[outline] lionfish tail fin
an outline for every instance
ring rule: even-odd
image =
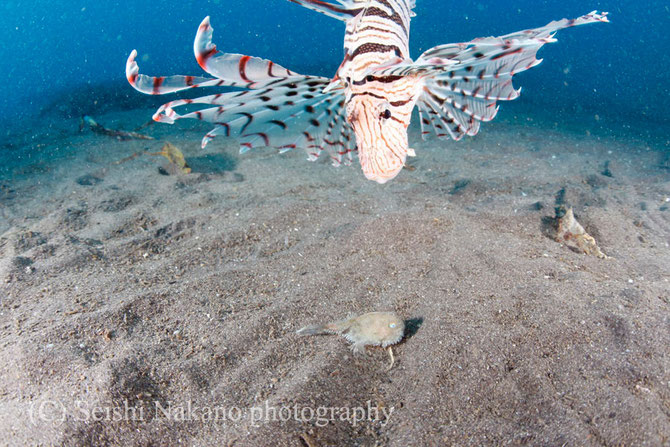
[[[244,152],[257,147],[271,147],[283,152],[296,148],[304,148],[310,160],[316,160],[325,150],[334,165],[350,164],[356,149],[351,128],[345,119],[344,88],[338,87],[323,92],[331,80],[321,77],[300,75],[268,60],[239,54],[220,53],[212,42],[213,31],[208,17],[200,23],[194,44],[194,52],[199,65],[214,78],[187,76],[151,77],[139,73],[139,68],[135,60],[137,54],[134,50],[128,59],[126,70],[128,80],[135,89],[148,94],[164,94],[197,87],[236,87],[242,90],[224,92],[192,99],[180,99],[163,104],[152,117],[156,121],[170,123],[180,119],[194,119],[213,124],[214,128],[202,138],[203,147],[217,136],[238,137],[240,141],[240,151]],[[194,110],[179,115],[175,109],[184,106]]]
[[[608,22],[607,14],[595,11],[575,19],[554,21],[543,27],[514,33],[499,37],[481,38],[470,42],[442,45],[427,50],[412,64],[401,64],[383,71],[389,74],[418,76],[424,81],[417,104],[419,109],[422,136],[433,134],[440,138],[460,139],[464,136],[478,134],[480,123],[492,120],[498,112],[497,101],[517,99],[521,90],[513,87],[512,79],[514,75],[538,65],[542,60],[536,58],[537,51],[545,44],[555,42],[554,35],[557,30],[590,23]]]

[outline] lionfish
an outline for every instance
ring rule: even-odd
[[[478,134],[480,123],[492,120],[498,111],[497,101],[516,99],[521,92],[512,85],[513,76],[540,63],[535,54],[545,43],[555,42],[554,33],[561,29],[594,22],[608,22],[607,13],[592,12],[576,19],[554,21],[543,27],[495,37],[479,38],[469,42],[441,45],[428,49],[413,62],[409,53],[409,31],[415,0],[339,0],[335,3],[318,0],[289,0],[295,3],[345,22],[344,58],[333,78],[301,75],[267,60],[239,54],[220,53],[212,42],[213,29],[207,16],[200,25],[193,45],[197,63],[213,78],[189,76],[151,77],[140,74],[136,60],[137,53],[134,49],[127,60],[126,75],[131,85],[140,92],[155,95],[202,87],[234,87],[238,89],[192,99],[181,99],[169,102],[160,107],[153,117],[155,121],[171,123],[178,119],[191,118],[211,123],[215,127],[202,139],[202,147],[217,136],[239,136],[241,154],[255,147],[273,147],[282,152],[299,147],[307,151],[309,160],[315,161],[325,151],[335,165],[350,164],[356,151],[364,174],[368,179],[383,183],[395,177],[405,165],[407,156],[415,156],[415,151],[409,147],[407,131],[414,107],[418,106],[422,137],[432,134],[439,138],[459,140],[464,136]],[[212,106],[179,115],[174,108],[192,104]]]

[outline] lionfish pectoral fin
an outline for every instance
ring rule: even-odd
[[[288,0],[292,2],[339,20],[346,21],[356,16],[363,8],[353,0],[338,0],[339,5],[325,1],[319,0]]]
[[[421,78],[423,85],[417,103],[419,109],[422,137],[433,134],[440,138],[460,139],[466,135],[474,135],[479,131],[480,123],[492,120],[498,112],[497,101],[516,99],[521,91],[513,87],[512,80],[514,75],[538,65],[541,61],[535,57],[539,49],[545,44],[555,41],[554,34],[561,29],[589,23],[608,22],[607,14],[594,11],[576,19],[555,21],[543,27],[510,34],[495,38],[483,38],[464,43],[441,45],[427,50],[412,64],[403,64],[383,70],[387,75],[416,76]]]
[[[213,29],[207,16],[200,25],[194,43],[194,52],[199,65],[214,78],[207,78],[188,76],[152,77],[140,74],[136,61],[137,53],[133,50],[126,64],[126,75],[132,86],[141,92],[149,94],[163,94],[191,88],[213,86],[238,87],[244,90],[229,91],[191,99],[178,99],[162,105],[154,115],[154,120],[170,123],[180,119],[193,119],[214,124],[214,128],[204,136],[201,143],[203,147],[218,136],[239,137],[241,153],[256,147],[271,147],[283,152],[299,147],[304,148],[310,160],[316,160],[324,150],[329,154],[333,164],[351,163],[356,147],[351,128],[346,121],[344,103],[344,90],[341,85],[322,77],[300,75],[268,60],[239,54],[220,53],[212,42]],[[183,106],[191,108],[206,106],[181,115],[174,110]],[[324,92],[326,86],[331,88]]]

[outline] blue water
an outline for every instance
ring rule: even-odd
[[[224,50],[267,58],[299,72],[329,76],[334,73],[342,58],[343,23],[282,0],[171,2],[140,2],[39,0],[30,2],[8,0],[1,6],[0,23],[0,69],[5,75],[0,102],[0,122],[55,115],[53,100],[65,94],[97,96],[89,90],[81,90],[83,86],[108,87],[113,99],[131,104],[141,96],[124,83],[124,63],[130,51],[137,48],[142,72],[157,75],[202,73],[192,55],[192,42],[199,23],[208,14],[215,29],[214,41]],[[581,0],[504,2],[488,0],[468,1],[418,0],[411,38],[413,56],[434,45],[505,33],[543,25],[554,19],[577,17],[594,9],[609,11],[611,23],[591,25],[562,31],[558,34],[559,42],[544,47],[539,54],[546,60],[541,66],[519,76],[515,84],[524,88],[522,99],[556,111],[584,110],[618,115],[623,120],[669,121],[667,72],[670,67],[670,13],[666,3],[659,1],[585,1]],[[88,100],[92,103],[97,99],[77,97],[78,108]],[[58,110],[67,109],[68,104],[61,104]]]

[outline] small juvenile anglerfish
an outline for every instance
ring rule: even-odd
[[[342,335],[352,343],[352,349],[354,353],[363,353],[366,346],[380,346],[389,349],[389,354],[391,358],[391,367],[393,366],[394,360],[391,346],[401,341],[404,335],[405,323],[395,312],[371,312],[359,316],[320,325],[312,325],[301,328],[297,331],[297,335],[312,335],[333,334]]]

